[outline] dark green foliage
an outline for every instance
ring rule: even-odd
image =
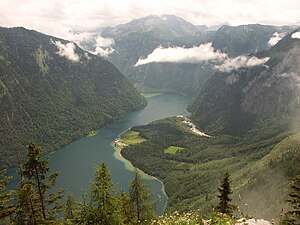
[[[211,206],[218,203],[216,188],[221,178],[220,174],[227,170],[232,172],[232,186],[235,191],[232,196],[234,204],[240,205],[245,213],[254,214],[259,218],[264,218],[268,219],[277,218],[281,209],[285,204],[285,186],[288,178],[295,176],[300,170],[295,162],[295,158],[300,155],[300,146],[298,142],[300,135],[291,135],[276,129],[270,123],[253,130],[243,137],[224,135],[208,137],[202,137],[192,134],[180,118],[173,117],[153,122],[145,126],[132,127],[132,130],[139,132],[139,135],[148,141],[126,147],[121,152],[123,156],[131,161],[133,165],[152,175],[157,177],[164,182],[166,192],[169,198],[167,210],[188,211],[199,207],[204,214],[211,212]],[[171,146],[180,146],[185,148],[174,155],[165,154],[164,150]],[[239,195],[241,195],[241,202],[239,202]],[[259,198],[260,204],[256,205]]]
[[[37,224],[43,222],[42,215],[42,211],[41,213],[37,195],[34,190],[34,185],[32,181],[22,179],[20,183],[19,187],[16,193],[16,213],[14,218],[14,222],[19,225],[26,224],[26,223],[31,224]]]
[[[62,205],[60,204],[60,200],[62,197],[63,190],[58,190],[57,192],[53,192],[51,189],[55,184],[58,173],[56,172],[49,174],[48,160],[41,160],[41,149],[34,144],[31,141],[28,145],[28,157],[27,161],[23,164],[19,164],[21,179],[19,188],[17,191],[17,200],[16,223],[20,224],[29,223],[35,224],[46,223],[55,223],[59,213],[61,212]]]
[[[75,216],[76,204],[73,196],[70,192],[69,194],[68,192],[67,197],[65,204],[65,208],[64,212],[65,218],[67,221],[71,221],[75,219]]]
[[[70,42],[22,28],[0,28],[0,122],[1,126],[0,131],[1,136],[0,149],[0,169],[17,164],[16,156],[20,153],[21,161],[25,161],[26,155],[23,146],[27,144],[28,140],[33,140],[41,145],[44,154],[54,150],[81,137],[86,135],[92,130],[97,130],[103,127],[108,123],[117,119],[129,112],[143,107],[146,103],[145,98],[140,95],[133,86],[112,64],[100,57],[85,52],[74,44],[74,52],[80,57],[80,61],[72,61],[58,54],[58,47],[52,42],[59,41],[64,45]]]
[[[299,224],[300,222],[300,175],[297,175],[292,181],[292,183],[290,187],[291,190],[290,190],[288,202],[289,202],[291,209],[287,212],[286,212],[282,221],[281,220],[281,224],[286,225]],[[299,162],[298,165],[299,167]]]
[[[6,186],[10,179],[9,177],[5,176],[5,171],[1,170],[3,171],[0,171],[0,221],[11,215],[14,212],[15,208],[12,203],[12,191],[8,191],[6,190]]]
[[[78,202],[75,213],[75,219],[71,220],[76,224],[99,224],[108,225],[115,224],[113,225],[130,224],[148,224],[155,214],[154,210],[154,206],[150,201],[150,191],[144,184],[139,174],[136,174],[135,178],[130,185],[129,195],[122,190],[118,195],[114,189],[114,185],[111,179],[109,170],[103,162],[100,167],[95,169],[95,176],[91,187],[87,194],[82,197],[82,201]]]
[[[120,208],[120,215],[123,219],[123,223],[126,224],[133,224],[135,220],[135,211],[133,206],[131,203],[129,195],[126,192],[122,191],[121,191],[118,197],[118,204]]]
[[[232,191],[230,185],[230,176],[228,172],[226,172],[223,177],[219,187],[218,188],[219,195],[217,197],[219,198],[219,202],[217,206],[216,205],[216,210],[221,213],[231,216],[234,208],[235,207],[231,204],[229,203],[233,200],[229,197],[232,193]]]
[[[134,210],[135,218],[134,220],[136,224],[142,223],[143,224],[149,224],[150,220],[154,218],[154,205],[150,203],[150,198],[151,194],[148,188],[145,186],[140,174],[136,170],[135,172],[135,176],[129,186],[129,191],[130,201],[133,206]]]
[[[79,213],[79,217],[77,221],[83,224],[101,224],[105,225],[116,224],[122,224],[122,219],[119,213],[119,207],[117,203],[117,199],[115,193],[113,182],[112,182],[110,173],[104,162],[100,167],[95,169],[95,176],[90,190],[88,194],[88,202],[84,199],[80,206]]]

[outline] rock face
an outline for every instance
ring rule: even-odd
[[[99,129],[109,122],[113,121],[128,112],[145,106],[146,102],[129,81],[108,61],[100,57],[87,53],[71,42],[52,37],[33,31],[22,28],[0,28],[0,132],[1,136],[0,149],[0,168],[16,165],[16,158],[19,153],[21,158],[26,154],[26,145],[29,140],[33,140],[47,152],[57,148],[89,133],[89,131]]]
[[[294,122],[299,121],[299,101],[300,91],[299,87],[300,83],[300,69],[299,65],[300,59],[300,40],[296,38],[292,38],[292,34],[290,34],[269,50],[263,53],[257,54],[257,57],[266,57],[270,59],[265,63],[259,66],[234,70],[230,72],[218,72],[208,81],[202,91],[190,106],[192,112],[192,116],[199,126],[209,133],[241,134],[261,123],[271,120],[293,119]]]

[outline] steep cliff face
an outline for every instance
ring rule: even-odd
[[[112,64],[100,57],[87,53],[71,42],[52,37],[33,31],[22,28],[0,28],[0,125],[1,142],[0,147],[1,156],[0,163],[0,168],[14,165],[18,154],[23,157],[26,152],[26,144],[30,139],[35,141],[48,152],[87,134],[92,130],[101,128],[107,123],[119,118],[127,112],[143,107],[146,103],[145,99],[141,96],[129,81]]]
[[[208,131],[218,133],[223,132],[233,134],[237,134],[245,132],[256,125],[271,119],[285,119],[289,118],[298,119],[300,88],[299,90],[300,70],[299,64],[300,60],[300,40],[297,38],[293,38],[291,33],[269,50],[256,56],[261,57],[268,57],[269,59],[265,64],[249,68],[244,68],[227,72],[217,72],[206,84],[202,91],[190,106],[192,112],[192,116],[201,128]]]

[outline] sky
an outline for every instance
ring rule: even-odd
[[[174,14],[196,25],[215,25],[227,22],[232,25],[237,25],[255,23],[279,25],[294,24],[300,22],[300,0],[0,0],[0,26],[8,27],[23,26],[29,29],[33,29],[48,34],[68,39],[68,36],[71,30],[84,31],[90,31],[100,27],[113,26],[129,22],[131,20],[150,15]]]

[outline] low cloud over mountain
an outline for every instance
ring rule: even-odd
[[[104,57],[106,57],[114,52],[116,50],[112,47],[115,43],[114,40],[110,38],[104,38],[100,36],[97,36],[95,39],[96,44],[95,45],[95,51],[93,52],[92,53],[96,55],[100,55]]]
[[[223,64],[214,67],[217,69],[223,72],[228,72],[244,67],[251,67],[261,65],[267,62],[269,59],[268,57],[262,58],[258,58],[254,56],[251,57],[247,56],[239,56],[234,58],[226,60]]]
[[[297,32],[293,33],[291,37],[295,39],[300,39],[300,32]]]
[[[74,51],[76,47],[75,44],[70,42],[66,44],[64,44],[59,41],[52,41],[52,42],[58,49],[57,55],[58,53],[61,56],[63,56],[72,61],[79,61],[80,57]]]
[[[135,66],[139,66],[154,62],[183,63],[197,63],[205,61],[218,61],[223,60],[227,58],[227,54],[221,52],[216,50],[212,47],[212,43],[208,43],[190,48],[178,47],[171,47],[167,48],[159,47],[157,48],[150,54],[144,59],[139,59]]]
[[[235,69],[243,67],[251,67],[263,64],[268,61],[269,57],[261,58],[261,59],[254,56],[246,56],[244,55],[233,58],[229,58],[227,54],[213,48],[211,43],[208,43],[190,48],[178,47],[171,47],[167,48],[159,47],[157,48],[150,54],[144,59],[139,59],[135,66],[135,67],[140,66],[151,63],[188,63],[195,64],[203,62],[217,62],[222,64],[216,65],[215,69],[225,72],[229,72]]]
[[[276,44],[286,35],[285,33],[281,33],[275,32],[271,38],[270,39],[268,43],[270,46],[274,46]]]

